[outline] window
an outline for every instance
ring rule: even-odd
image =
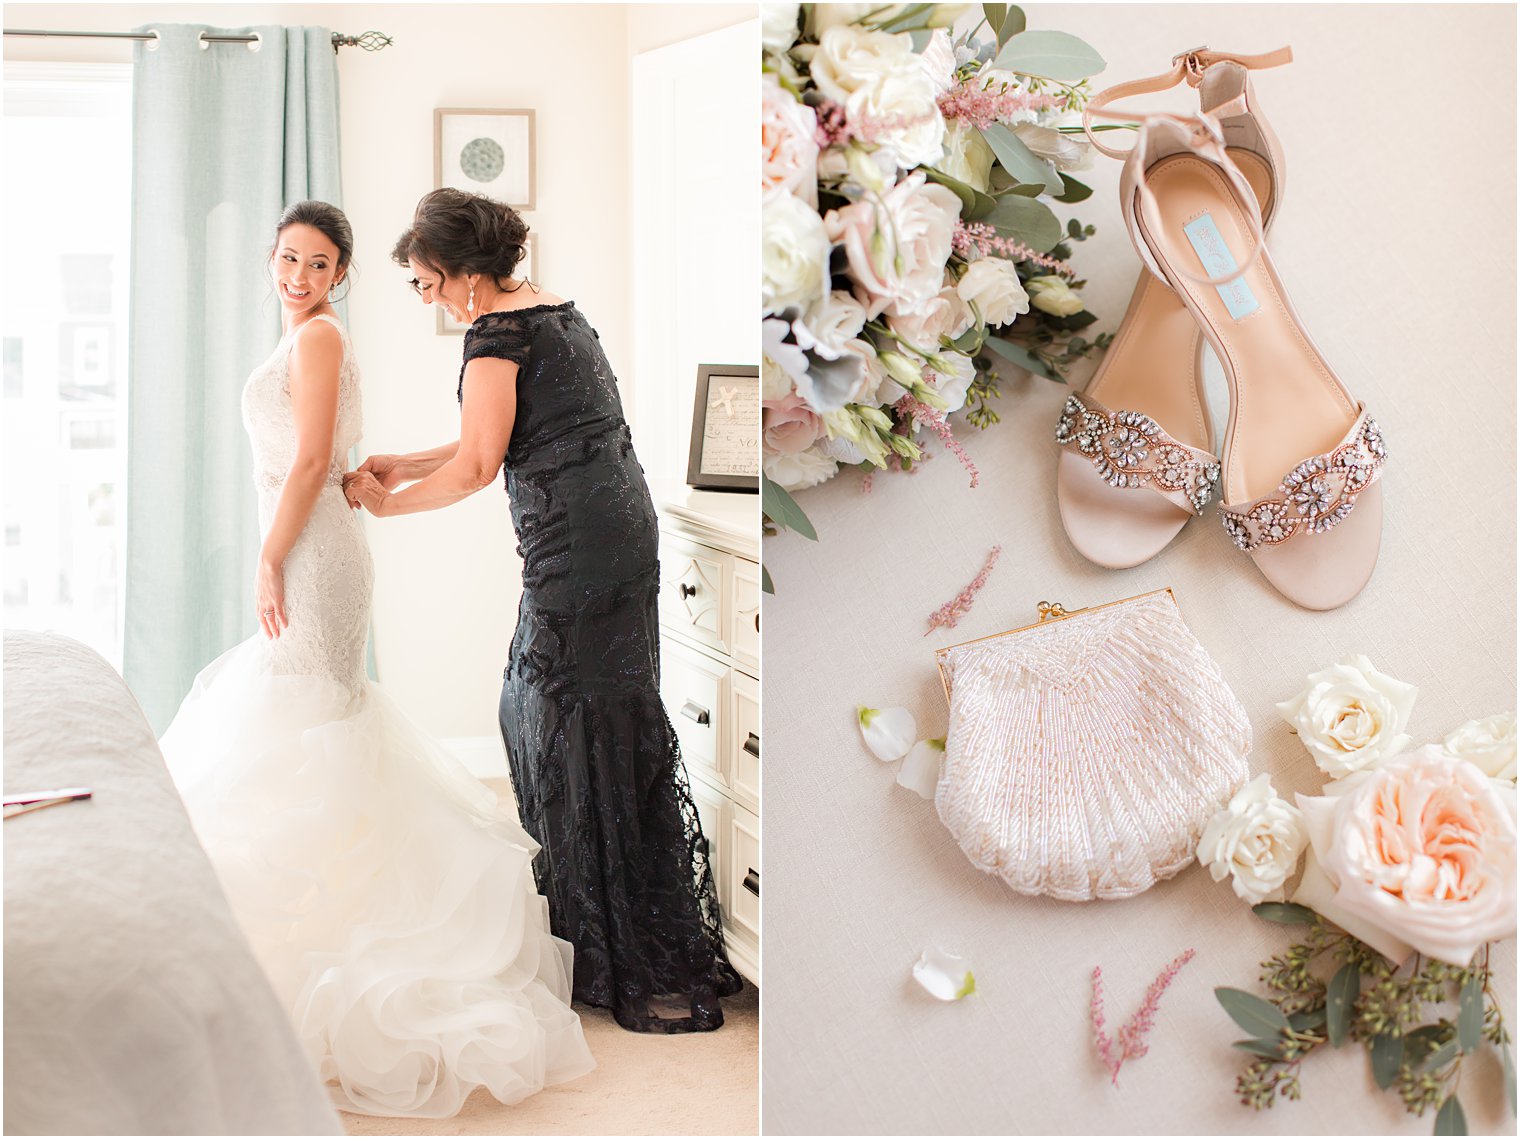
[[[9,627],[56,630],[86,642],[120,668],[124,554],[126,431],[126,328],[131,189],[131,65],[35,63],[7,62],[4,75],[3,166],[4,217],[0,248],[5,265],[27,269],[3,275],[4,398],[3,441],[4,515],[4,624]]]

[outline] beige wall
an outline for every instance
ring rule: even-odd
[[[393,46],[375,54],[347,48],[340,53],[344,204],[356,232],[357,283],[348,314],[364,375],[365,453],[426,448],[456,437],[460,339],[434,335],[433,318],[408,291],[387,253],[421,195],[433,186],[432,112],[436,106],[529,107],[536,109],[537,207],[526,218],[541,240],[539,275],[550,290],[573,299],[598,328],[631,408],[634,388],[629,225],[629,60],[640,51],[751,18],[751,5],[310,4],[90,5],[7,4],[4,24],[13,28],[124,30],[153,21],[197,22],[229,27],[266,23],[321,25],[352,34],[374,28],[395,37]],[[367,522],[377,567],[375,640],[380,679],[408,713],[430,732],[447,737],[495,737],[497,696],[520,591],[519,565],[504,493],[499,484],[444,512]],[[5,59],[131,59],[129,41],[6,39]]]

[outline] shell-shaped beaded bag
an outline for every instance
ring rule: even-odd
[[[1210,655],[1187,626],[1169,588],[1075,612],[1042,602],[1038,624],[936,651],[951,711],[944,760],[935,798],[938,814],[972,863],[1018,892],[1075,901],[1132,897],[1189,865],[1208,819],[1246,780],[1251,737],[1248,716]]]

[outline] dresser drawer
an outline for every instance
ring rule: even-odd
[[[736,670],[731,677],[732,737],[731,788],[736,799],[758,811],[760,799],[760,684],[755,679]]]
[[[758,816],[735,804],[731,808],[730,823],[725,854],[728,876],[728,897],[726,910],[735,933],[757,943],[760,935],[760,842]]]
[[[724,787],[729,783],[728,752],[723,742],[730,729],[730,668],[695,650],[668,640],[663,643],[661,665],[661,695],[680,742],[685,763],[689,769],[702,769]]]
[[[708,844],[709,865],[720,906],[726,911],[728,882],[726,851],[726,844],[729,822],[727,816],[729,800],[698,777],[690,780],[691,790],[704,836]]]
[[[661,534],[661,583],[659,602],[661,624],[725,653],[731,650],[731,631],[725,608],[732,560],[731,555],[667,534]]]
[[[734,593],[731,640],[735,659],[741,665],[758,671],[760,661],[760,607],[761,597],[759,564],[737,557],[733,562],[733,577]]]

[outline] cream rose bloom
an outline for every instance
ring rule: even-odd
[[[863,329],[866,318],[865,308],[848,292],[835,290],[816,302],[800,317],[793,322],[793,331],[799,346],[829,360],[837,360]]]
[[[779,3],[767,2],[761,4],[761,40],[765,50],[777,53],[785,52],[797,41],[799,30],[799,3]]]
[[[1241,788],[1208,823],[1197,848],[1197,856],[1216,882],[1230,876],[1235,894],[1252,905],[1265,901],[1281,901],[1285,882],[1295,871],[1306,843],[1300,810],[1277,796],[1265,772]]]
[[[1323,796],[1297,796],[1312,850],[1293,900],[1313,909],[1398,963],[1414,950],[1454,965],[1466,966],[1482,943],[1515,935],[1516,926],[1516,836],[1514,791],[1502,791],[1478,767],[1428,746],[1326,786]]]
[[[990,189],[990,175],[996,157],[975,126],[958,120],[947,122],[944,140],[944,155],[936,167],[943,173],[984,193]]]
[[[928,81],[912,51],[912,37],[862,28],[846,23],[834,23],[820,29],[819,42],[811,63],[810,74],[819,92],[835,103],[846,105],[854,92],[877,85],[883,77],[896,73],[917,73]],[[814,22],[820,22],[847,5],[822,4],[814,9]]]
[[[941,290],[939,296],[930,300],[917,312],[907,315],[889,317],[888,323],[893,332],[914,347],[924,352],[938,352],[945,337],[953,341],[969,330],[975,324],[975,315],[954,286],[947,286]]]
[[[928,302],[940,294],[951,249],[951,235],[960,210],[960,200],[945,187],[926,183],[925,174],[916,171],[875,200],[864,200],[830,212],[823,219],[827,240],[844,246],[851,276],[868,293],[867,318],[873,318],[885,311],[894,316],[920,312]]]
[[[1002,257],[985,257],[971,263],[957,285],[957,291],[962,299],[975,307],[988,326],[1001,326],[1013,321],[1016,316],[1029,312],[1030,298],[1023,286],[1013,263]]]
[[[800,102],[781,86],[774,74],[763,74],[762,79],[761,125],[762,129],[762,193],[779,189],[796,195],[817,209],[818,146],[815,137],[816,115],[813,109]]]
[[[1056,316],[1069,316],[1084,310],[1085,304],[1079,293],[1072,290],[1065,279],[1055,274],[1031,278],[1026,285],[1034,307]]]
[[[831,244],[816,209],[792,194],[778,189],[762,196],[762,304],[764,313],[777,313],[792,309],[804,309],[827,292],[827,268]]]
[[[838,464],[832,459],[819,453],[814,448],[793,454],[768,454],[763,457],[763,468],[766,476],[790,493],[810,488],[832,478],[838,470]]]
[[[1492,778],[1514,782],[1517,774],[1516,716],[1513,712],[1467,722],[1444,737],[1443,750],[1448,754],[1472,763]]]
[[[1354,654],[1337,664],[1308,676],[1306,688],[1292,699],[1275,705],[1282,716],[1291,725],[1321,770],[1335,779],[1372,766],[1403,751],[1411,738],[1404,734],[1418,689],[1377,671],[1365,655]]]
[[[945,124],[936,102],[938,91],[919,56],[913,53],[911,37],[837,24],[823,33],[811,64],[811,75],[820,93],[844,107],[847,120],[905,169],[936,162],[941,158]]]

